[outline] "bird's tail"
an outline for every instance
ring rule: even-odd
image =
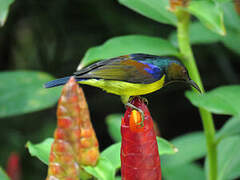
[[[69,80],[71,76],[66,76],[68,77],[61,78],[54,80],[48,82],[44,84],[44,86],[45,88],[49,88],[58,86],[66,84],[68,80]]]

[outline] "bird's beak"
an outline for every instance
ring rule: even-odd
[[[199,93],[203,93],[202,92],[200,88],[194,81],[190,79],[190,80],[187,81],[188,83],[189,84],[195,88]]]

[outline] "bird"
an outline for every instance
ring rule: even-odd
[[[107,92],[121,96],[123,103],[137,110],[142,114],[141,110],[135,107],[129,103],[129,97],[139,96],[151,93],[156,91],[166,86],[171,83],[180,82],[186,83],[192,86],[200,92],[201,92],[199,87],[189,76],[189,74],[186,68],[177,57],[171,56],[161,56],[146,54],[138,53],[134,54],[124,55],[108,59],[98,61],[72,74],[79,84],[84,84],[97,87],[102,89]],[[71,76],[67,76],[62,78],[50,81],[44,84],[45,88],[49,88],[57,86],[64,85],[69,80]]]

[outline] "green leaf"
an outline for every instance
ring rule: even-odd
[[[162,23],[166,24],[175,25],[176,27],[177,21],[175,15],[168,10],[169,4],[167,0],[119,0],[120,3],[141,14],[149,18],[159,22]]]
[[[167,155],[176,154],[174,153],[178,152],[178,150],[174,145],[170,143],[166,140],[162,138],[158,137],[157,136],[157,140],[159,155],[165,155],[169,154]]]
[[[121,176],[118,176],[114,179],[117,180],[121,180]]]
[[[121,146],[121,142],[117,142],[119,143],[116,143],[110,146],[103,151],[101,153],[101,157],[102,157],[109,160],[113,166],[115,170],[119,169],[121,167],[120,152]]]
[[[240,31],[240,17],[236,11],[235,6],[234,8],[234,4],[232,0],[229,1],[231,2],[224,3],[220,3],[221,8],[223,9],[224,15],[224,22],[227,27],[228,27],[227,32],[228,35],[229,31],[228,33],[229,28],[231,30],[235,30]]]
[[[215,0],[216,2],[223,3],[228,2],[233,0]]]
[[[101,157],[103,157],[109,160],[113,165],[113,166],[115,169],[116,170],[120,168],[121,164],[120,156],[121,142],[117,143],[116,143],[110,146],[101,153]],[[175,154],[177,150],[176,149],[174,146],[164,139],[159,137],[157,137],[157,139],[159,155],[170,154]]]
[[[100,157],[96,166],[95,167],[89,166],[83,166],[84,170],[95,177],[100,180],[115,180],[115,168],[114,170],[113,166],[110,161],[102,157]]]
[[[218,141],[223,139],[224,138],[231,136],[238,135],[240,134],[240,118],[238,117],[232,117],[234,118],[230,118],[218,132],[216,136]]]
[[[240,55],[240,48],[239,43],[235,43],[240,41],[240,29],[239,31],[228,29],[227,30],[227,36],[223,37],[222,40],[223,44],[228,48],[235,52],[236,53]]]
[[[116,57],[121,55],[125,55],[135,53],[143,53],[157,55],[166,55],[179,56],[179,54],[178,50],[167,41],[156,37],[152,37],[141,35],[129,35],[125,36],[122,36],[113,38],[107,41],[102,45],[95,47],[89,49],[86,53],[82,60],[82,61],[79,66],[78,69],[80,69],[85,66],[102,59],[106,59]]]
[[[4,117],[18,115],[22,114],[36,111],[41,110],[54,105],[57,101],[60,94],[60,88],[45,89],[43,86],[44,83],[53,79],[53,77],[47,74],[42,72],[30,71],[8,71],[6,72],[0,72],[0,92],[1,96],[0,103],[0,117]]]
[[[219,4],[223,10],[224,14],[224,21],[226,26],[227,32],[227,36],[223,37],[222,38],[221,40],[224,45],[236,53],[240,55],[240,46],[235,42],[239,42],[240,40],[240,17],[236,11],[235,7],[234,6],[234,2],[232,1],[224,3],[219,3]]]
[[[193,105],[206,109],[211,112],[218,114],[224,114],[240,116],[239,106],[240,108],[240,86],[238,85],[234,85],[232,86],[223,86],[215,89],[203,94],[202,95],[190,92],[187,92],[186,95]]]
[[[165,180],[192,180],[194,176],[194,180],[202,180],[206,179],[205,176],[203,169],[200,165],[193,163],[187,163],[189,164],[185,164],[175,167],[171,168],[167,168],[164,166],[162,166],[163,176]]]
[[[5,24],[7,17],[10,5],[15,1],[13,0],[0,0],[0,26],[3,26]]]
[[[165,164],[166,167],[170,168],[179,166],[183,164],[186,164],[203,157],[206,153],[206,147],[204,134],[201,132],[193,132],[195,133],[191,133],[178,137],[172,141],[171,141],[175,146],[178,150],[178,151],[175,155],[171,156],[165,156],[161,157],[162,163]]]
[[[199,22],[194,22],[190,24],[189,31],[190,40],[191,44],[203,44],[214,43],[220,41],[222,37],[219,35],[215,33],[214,33],[208,29]],[[176,31],[174,31],[174,32],[170,34],[169,39],[174,46],[178,47],[177,36]]]
[[[240,136],[234,136],[226,138],[225,139],[221,141],[218,147],[218,180],[235,179],[237,179],[237,177],[240,177],[240,158],[239,154],[240,146]]]
[[[0,167],[0,180],[10,180],[10,179],[3,169]]]
[[[53,144],[54,139],[52,138],[48,138],[42,142],[38,144],[33,144],[29,141],[28,143],[27,141],[26,147],[28,148],[29,152],[32,155],[30,156],[35,156],[40,159],[43,163],[48,164],[49,162],[49,158],[52,142]]]
[[[116,142],[122,141],[121,140],[121,134],[120,130],[121,126],[121,120],[123,116],[122,114],[111,114],[106,117],[106,120],[108,131],[112,139]]]
[[[190,42],[193,44],[200,44],[215,43],[221,40],[222,36],[219,35],[211,31],[204,26],[203,25],[202,23],[198,22],[193,22],[195,23],[191,23],[189,31],[190,35]]]
[[[190,1],[190,2],[187,8],[188,11],[199,19],[206,27],[215,32],[221,35],[225,35],[226,33],[223,21],[223,12],[218,5],[212,1],[200,0],[198,1]]]

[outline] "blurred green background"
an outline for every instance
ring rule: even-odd
[[[13,3],[6,23],[0,30],[0,70],[5,71],[28,70],[40,71],[48,73],[55,77],[61,77],[72,74],[76,69],[87,50],[92,47],[100,44],[113,37],[131,34],[140,34],[168,38],[175,29],[168,25],[161,24],[140,15],[120,5],[117,1],[107,0],[98,1],[76,0],[67,1],[63,0],[35,1],[31,0],[21,0]],[[37,143],[48,137],[52,136],[56,125],[56,102],[55,105],[50,108],[28,114],[0,118],[1,123],[0,128],[0,166],[5,167],[8,158],[11,152],[17,152],[20,154],[22,171],[22,179],[27,180],[35,179],[36,180],[45,179],[47,172],[47,166],[43,164],[37,159],[30,156],[27,150],[24,146],[28,140]],[[158,92],[146,96],[149,101],[149,107],[153,117],[157,122],[162,136],[167,139],[173,138],[179,135],[197,130],[202,130],[201,121],[197,111],[184,96],[184,91],[189,87],[184,87],[180,84],[167,87]],[[209,90],[222,85],[235,84],[239,83],[240,78],[240,59],[239,54],[227,48],[221,43],[213,41],[210,45],[202,43],[193,46],[194,52],[201,75],[206,89]],[[124,112],[124,107],[121,103],[120,98],[114,95],[108,94],[94,87],[83,86],[90,111],[93,125],[95,127],[101,150],[113,143],[106,130],[105,117],[110,114]],[[215,115],[216,128],[220,128],[228,117]],[[16,86],[10,87],[17,79],[12,78],[8,85],[8,80],[0,82],[0,86],[18,90]],[[4,104],[5,93],[0,94],[1,107]],[[231,42],[240,46],[239,40],[233,38]],[[13,102],[12,109],[16,108]]]

